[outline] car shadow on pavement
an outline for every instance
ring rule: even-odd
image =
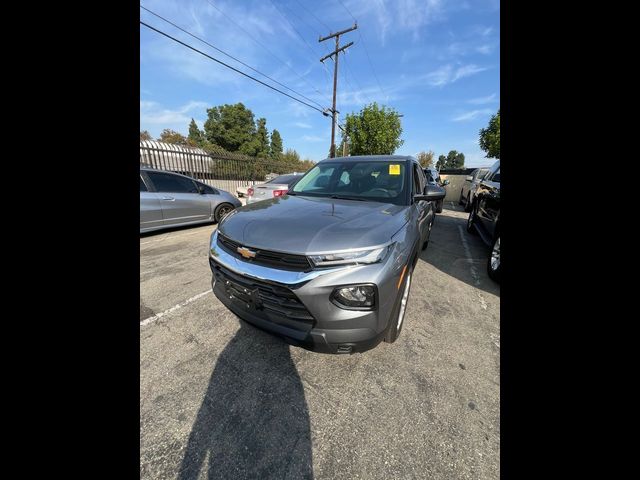
[[[201,478],[216,479],[239,478],[260,478],[313,479],[310,425],[308,409],[301,380],[289,352],[289,345],[241,321],[241,327],[219,356],[191,431],[178,476],[182,480]]]
[[[451,207],[449,201],[449,205],[445,204],[443,213],[436,215],[427,249],[421,252],[419,258],[423,261],[429,263],[439,270],[467,284],[500,297],[500,285],[489,278],[487,272],[487,264],[489,256],[490,248],[483,243],[479,236],[467,232],[466,227],[468,214],[464,212],[461,206]]]

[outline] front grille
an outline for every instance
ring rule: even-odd
[[[250,259],[244,258],[237,252],[237,248],[243,245],[230,239],[222,234],[218,233],[218,245],[234,257],[246,262],[274,268],[292,271],[311,271],[311,266],[306,256],[300,255],[289,254],[248,247],[252,251],[256,252],[256,256]]]
[[[269,320],[281,323],[279,319],[288,319],[287,326],[305,331],[311,330],[315,323],[315,319],[291,289],[277,285],[237,274],[210,259],[211,268],[216,278],[216,283],[232,294],[237,301],[244,304],[252,302],[256,305],[253,310],[255,314],[265,313]],[[246,300],[252,296],[245,292],[257,291],[258,301],[254,303],[252,299]]]

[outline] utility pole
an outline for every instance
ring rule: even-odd
[[[348,47],[352,46],[354,42],[351,42],[341,48],[339,45],[339,36],[357,29],[357,22],[352,27],[336,33],[331,33],[324,37],[319,37],[319,43],[335,37],[335,50],[319,60],[323,63],[328,58],[335,56],[334,61],[333,99],[331,112],[332,120],[331,142],[330,151],[330,158],[335,158],[335,140],[336,108],[336,99],[337,83],[338,63],[339,53],[346,50]]]

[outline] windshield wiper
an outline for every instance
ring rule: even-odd
[[[358,197],[341,196],[337,195],[330,195],[330,197],[328,198],[337,199],[353,200],[358,201],[366,201],[366,199]]]
[[[288,191],[286,195],[290,196],[294,196],[298,194],[295,193],[290,191]]]

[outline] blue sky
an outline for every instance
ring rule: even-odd
[[[347,10],[358,20],[358,29],[341,37],[341,45],[351,41],[356,42],[339,61],[337,110],[344,114],[358,111],[366,104],[374,101],[394,108],[404,115],[402,122],[404,143],[395,153],[413,155],[422,150],[434,150],[436,157],[453,149],[463,152],[469,167],[493,164],[478,147],[478,132],[498,109],[500,100],[499,27],[499,0],[493,0],[340,0],[323,0],[142,0],[140,4],[326,107],[331,105],[333,61],[325,61],[326,69],[318,60],[334,47],[333,39],[319,44],[317,37],[350,27],[354,22]],[[255,118],[266,117],[268,130],[279,129],[286,148],[295,148],[302,157],[317,161],[327,157],[330,140],[330,119],[313,110],[252,81],[140,25],[140,129],[149,131],[155,139],[165,127],[186,134],[192,117],[201,128],[206,118],[206,109],[221,104],[242,102],[255,113]],[[270,82],[141,9],[141,20],[215,57],[265,81]]]

